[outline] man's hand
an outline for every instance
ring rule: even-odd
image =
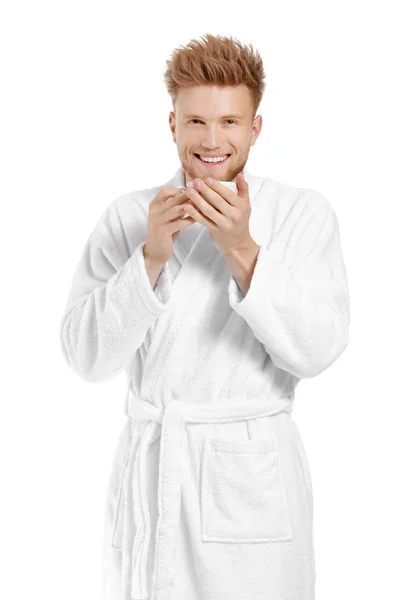
[[[150,259],[153,263],[157,263],[161,265],[169,260],[173,253],[173,247],[180,230],[196,222],[192,217],[182,218],[186,211],[182,205],[187,199],[185,190],[170,186],[163,186],[156,196],[152,200],[149,205],[146,241],[144,248],[144,258]]]
[[[212,239],[224,254],[228,254],[234,251],[254,247],[255,242],[251,237],[249,230],[249,219],[251,211],[248,185],[244,178],[243,171],[235,178],[238,190],[238,195],[216,180],[207,178],[204,182],[196,177],[193,183],[193,187],[186,190],[187,194],[194,206],[185,203],[184,208],[191,217],[208,228]]]

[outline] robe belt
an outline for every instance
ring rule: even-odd
[[[192,404],[181,400],[171,399],[165,408],[156,407],[130,391],[131,396],[127,398],[125,413],[131,419],[150,421],[143,432],[137,452],[133,469],[132,486],[136,532],[132,552],[132,598],[145,600],[148,596],[147,583],[147,569],[150,538],[150,515],[146,496],[148,475],[145,452],[153,441],[161,436],[160,445],[158,490],[158,515],[155,542],[155,562],[154,567],[152,600],[168,600],[172,591],[174,576],[173,568],[176,546],[176,529],[180,514],[181,496],[181,484],[180,473],[183,435],[186,423],[223,423],[253,419],[276,414],[283,411],[290,412],[291,408],[285,397],[281,404],[272,409],[266,409],[266,399],[248,399],[241,405],[224,404],[218,405]],[[157,427],[155,423],[161,423],[161,430]]]

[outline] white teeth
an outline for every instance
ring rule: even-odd
[[[221,162],[226,159],[228,155],[224,155],[226,156],[212,158],[202,157],[200,155],[200,159],[205,162]]]

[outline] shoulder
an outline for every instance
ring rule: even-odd
[[[291,208],[296,205],[304,207],[308,207],[312,210],[321,209],[327,211],[332,208],[331,204],[323,194],[312,188],[295,186],[267,177],[262,177],[260,190],[261,194],[267,194],[275,204],[279,203],[286,210]]]
[[[122,215],[120,216],[130,215],[133,213],[139,217],[141,215],[147,215],[148,207],[152,199],[156,194],[158,192],[152,192],[157,188],[151,188],[147,189],[143,189],[131,191],[120,195],[116,197],[109,207],[110,211]]]
[[[320,192],[310,187],[293,186],[268,177],[263,176],[259,190],[252,207],[251,228],[254,238],[267,245],[274,239],[279,237],[282,241],[305,235],[311,238],[318,237],[331,230],[336,229],[336,215],[328,199]]]
[[[113,253],[121,265],[131,256],[137,246],[146,239],[147,232],[148,212],[149,203],[153,199],[157,192],[157,188],[144,189],[136,190],[118,195],[106,207],[98,218],[92,233],[92,238],[97,244],[103,248],[109,248],[109,252]]]
[[[124,193],[117,196],[110,202],[101,215],[99,220],[104,221],[108,221],[110,225],[117,227],[125,227],[134,221],[137,225],[147,223],[149,205],[151,201],[156,195],[160,188],[155,187],[153,188],[136,190]]]
[[[293,221],[315,221],[321,223],[327,221],[336,222],[336,213],[331,203],[325,195],[313,188],[309,187],[303,187],[290,185],[270,178],[263,178],[262,189],[266,191],[269,201],[270,214],[274,214],[278,221],[286,220]]]

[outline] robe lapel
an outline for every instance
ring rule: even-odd
[[[229,267],[223,255],[210,236],[208,228],[203,226],[187,255],[182,243],[179,247],[181,257],[184,257],[179,271],[173,281],[167,262],[163,271],[163,285],[167,291],[165,297],[169,302],[171,308],[159,317],[152,332],[152,341],[144,364],[144,368],[141,392],[142,397],[155,400],[158,405],[164,406],[167,402],[160,379],[164,367],[178,333],[185,327],[193,327],[197,317],[191,314],[191,308],[199,294],[205,293],[209,294],[213,287],[210,281],[212,277],[221,282],[221,277],[228,276]],[[263,183],[263,179],[251,175],[245,167],[244,172],[245,178],[249,185],[250,203],[254,201]],[[185,188],[184,174],[181,166],[172,178],[163,185]],[[179,245],[179,235],[174,245]],[[174,255],[173,260],[177,260]]]

